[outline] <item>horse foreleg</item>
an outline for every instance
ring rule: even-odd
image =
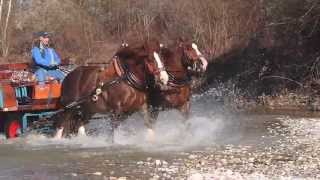
[[[59,128],[57,128],[56,132],[53,138],[56,139],[62,139],[63,133],[63,129],[65,128],[61,127]]]
[[[88,124],[89,122],[90,116],[91,118],[91,113],[84,111],[78,111],[77,114],[77,127],[78,127],[77,131],[77,135],[80,136],[87,136],[85,128],[85,124]]]
[[[150,108],[151,110],[150,109],[151,114],[150,112],[151,119],[151,123],[154,125],[158,117],[160,110],[157,108]]]
[[[111,117],[111,126],[112,130],[111,128],[112,143],[116,142],[114,141],[115,139],[115,130],[119,127],[121,119],[121,115],[117,113],[113,113]]]
[[[142,112],[144,119],[144,123],[147,128],[147,140],[151,142],[153,142],[155,139],[155,135],[153,127],[153,122],[156,122],[154,121],[153,120],[154,116],[150,115],[153,113],[150,114],[150,112],[149,108],[147,104],[144,104],[142,107]]]
[[[188,100],[187,102],[182,105],[182,106],[178,108],[181,113],[182,114],[184,118],[184,122],[187,122],[188,118],[189,120],[190,114],[190,103]]]
[[[190,121],[189,123],[188,121],[190,117],[190,102],[188,101],[180,107],[179,110],[181,113],[184,119],[183,118],[183,122],[186,128],[186,131],[190,131],[191,127]]]
[[[68,111],[67,111],[62,114],[55,117],[55,122],[54,126],[56,127],[56,132],[54,136],[54,139],[60,139],[65,135],[70,133],[71,131],[72,117],[72,112]]]
[[[78,134],[76,135],[81,136],[86,136],[85,128],[84,125],[81,125],[78,129]]]

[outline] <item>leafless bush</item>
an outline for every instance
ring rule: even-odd
[[[174,39],[180,36],[184,36],[199,43],[212,54],[218,56],[227,52],[234,48],[244,47],[253,34],[257,31],[261,18],[261,6],[260,1],[254,0],[249,0],[244,2],[236,1],[210,0],[201,0],[197,1],[189,0],[177,0],[173,1],[165,0],[161,1],[153,0],[127,1],[118,1],[106,0],[104,6],[104,13],[108,15],[101,18],[111,34],[124,39],[133,35],[139,37],[144,36],[148,36],[156,34],[164,39]]]
[[[58,47],[64,56],[73,56],[90,57],[95,56],[97,45],[106,40],[112,40],[119,41],[134,38],[143,38],[156,36],[166,42],[170,42],[180,36],[186,37],[200,44],[210,56],[219,56],[232,50],[245,47],[261,26],[262,14],[260,0],[235,1],[213,0],[160,0],[106,0],[102,1],[88,0],[74,0],[70,1],[54,0],[49,1],[35,0],[31,1],[19,1],[15,9],[15,21],[13,31],[11,35],[17,39],[32,40],[32,32],[43,30],[48,30],[54,32]],[[13,52],[21,46],[21,41],[16,40],[12,47]],[[21,38],[21,36],[26,36],[29,38]]]

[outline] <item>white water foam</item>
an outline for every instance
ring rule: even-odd
[[[155,125],[155,138],[153,142],[148,141],[147,130],[144,125],[142,117],[138,114],[132,116],[121,124],[118,129],[116,129],[115,134],[114,143],[111,142],[110,131],[110,127],[107,126],[105,120],[101,121],[97,120],[92,121],[89,125],[101,132],[94,135],[88,136],[76,136],[69,138],[56,139],[44,135],[32,133],[27,134],[26,136],[10,140],[2,140],[7,144],[14,144],[25,145],[35,147],[48,147],[52,148],[52,146],[59,147],[66,147],[64,146],[79,148],[95,148],[115,146],[119,145],[122,146],[131,146],[150,149],[154,148],[157,149],[160,147],[165,148],[182,148],[196,146],[200,145],[205,146],[214,145],[215,140],[217,133],[224,126],[223,119],[216,118],[212,120],[210,117],[192,116],[185,124],[182,117],[177,111],[172,110],[160,113],[157,123]],[[104,126],[100,124],[105,124]]]
[[[198,116],[192,117],[185,123],[179,113],[175,111],[168,111],[166,112],[160,113],[160,115],[154,129],[155,131],[155,137],[154,142],[150,143],[146,136],[146,130],[143,125],[142,121],[138,119],[131,119],[122,124],[120,128],[116,132],[115,142],[122,145],[149,146],[149,147],[153,145],[157,147],[159,146],[163,147],[167,145],[167,147],[188,147],[200,145],[213,145],[216,135],[217,130],[223,127],[223,123],[222,119],[211,119],[207,117],[200,117]]]
[[[75,137],[60,139],[55,139],[43,135],[35,134],[29,134],[17,140],[5,140],[5,143],[13,143],[24,144],[37,147],[44,146],[51,146],[61,147],[67,146],[79,148],[92,148],[107,147],[121,145],[152,149],[167,148],[176,148],[178,149],[196,146],[209,146],[214,145],[217,137],[220,136],[226,125],[228,126],[235,122],[226,121],[224,114],[215,111],[214,99],[207,98],[215,92],[214,90],[210,90],[202,95],[194,96],[192,100],[191,118],[185,123],[180,113],[175,110],[165,111],[160,113],[154,128],[155,132],[155,137],[154,142],[149,142],[146,135],[147,131],[143,123],[143,118],[137,113],[125,120],[115,132],[114,144],[111,142],[110,131],[111,131],[109,119],[96,120],[91,121],[87,127],[92,128],[97,132],[90,136]]]

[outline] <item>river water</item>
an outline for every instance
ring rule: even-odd
[[[124,122],[116,132],[113,144],[109,136],[110,132],[109,119],[103,118],[91,121],[87,128],[91,131],[90,136],[84,137],[73,137],[69,139],[55,140],[43,135],[30,133],[23,137],[7,140],[1,135],[0,140],[0,180],[31,179],[38,180],[47,179],[51,180],[70,179],[320,179],[320,142],[320,119],[318,115],[305,112],[289,111],[268,112],[264,111],[256,112],[234,112],[227,108],[217,101],[210,92],[194,96],[192,100],[192,116],[188,122],[190,126],[186,128],[179,113],[173,110],[161,113],[155,128],[155,138],[153,143],[149,143],[140,115],[136,113]]]

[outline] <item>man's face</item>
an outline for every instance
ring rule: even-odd
[[[48,45],[49,41],[49,37],[47,36],[42,37],[44,36],[40,36],[40,40],[43,45]]]

